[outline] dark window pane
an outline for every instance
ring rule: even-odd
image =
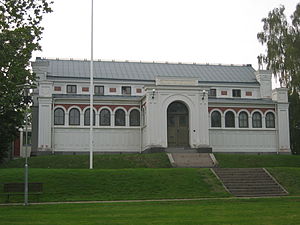
[[[122,95],[131,95],[131,87],[129,86],[122,86]]]
[[[84,114],[84,124],[85,126],[89,126],[90,124],[90,109],[87,109]],[[95,127],[95,111],[93,111],[93,124]]]
[[[225,116],[225,127],[230,127],[228,128],[232,127],[235,127],[235,117],[233,112],[230,111],[226,113]]]
[[[75,85],[67,85],[67,93],[77,93],[77,86]]]
[[[209,97],[216,97],[216,89],[210,89],[209,92]]]
[[[220,112],[216,111],[214,111],[213,113],[212,111],[211,118],[211,126],[214,127],[221,127],[221,116]]]
[[[65,114],[63,109],[59,108],[57,108],[56,110],[55,108],[54,115],[54,125],[64,125],[65,118]]]
[[[232,92],[232,96],[235,97],[241,97],[241,90],[239,89],[233,89]]]
[[[174,114],[188,114],[188,110],[186,106],[182,103],[178,102],[174,102],[170,104],[168,108],[168,115],[169,113]]]
[[[273,113],[271,112],[270,112],[266,114],[266,128],[275,128],[275,117]]]
[[[96,86],[95,85],[94,90],[95,95],[104,95],[104,86]]]
[[[130,114],[130,126],[140,126],[140,112],[137,110],[135,109],[131,111]]]
[[[108,126],[112,125],[110,124],[111,122],[110,123],[111,119],[111,115],[109,110],[107,109],[102,109],[100,113],[100,126]]]
[[[248,128],[248,114],[245,112],[241,112],[239,115],[239,127],[242,128]]]
[[[255,128],[260,128],[262,127],[262,123],[261,114],[259,112],[255,112],[252,117],[252,127]]]
[[[115,126],[125,126],[125,111],[121,109],[118,109],[115,113]]]
[[[78,109],[74,108],[70,110],[69,115],[69,125],[80,125],[80,113]]]

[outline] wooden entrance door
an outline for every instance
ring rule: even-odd
[[[167,115],[167,119],[168,125],[167,123],[168,131],[167,129],[168,135],[168,146],[171,147],[185,147],[189,146],[189,115],[187,107],[182,103],[180,102],[174,102],[169,105]]]

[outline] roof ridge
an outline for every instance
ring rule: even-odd
[[[207,63],[187,62],[179,62],[159,61],[148,61],[124,60],[107,60],[97,59],[93,61],[96,62],[115,63],[132,63],[151,64],[159,64],[182,65],[188,65],[207,66],[212,66],[231,67],[252,67],[252,65],[250,64],[231,64],[211,63]],[[48,57],[50,58],[44,57],[36,57],[36,61],[44,60],[59,61],[71,61],[84,62],[88,62],[91,61],[87,59],[71,58],[54,58]]]

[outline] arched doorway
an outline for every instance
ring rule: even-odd
[[[172,103],[168,106],[167,113],[167,129],[168,147],[188,147],[189,145],[189,113],[188,109],[185,104],[177,101]]]

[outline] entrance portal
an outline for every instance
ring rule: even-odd
[[[168,146],[171,147],[188,147],[189,145],[189,114],[188,109],[185,104],[184,104],[180,102],[174,102],[169,105],[169,106],[167,110],[167,128]]]

